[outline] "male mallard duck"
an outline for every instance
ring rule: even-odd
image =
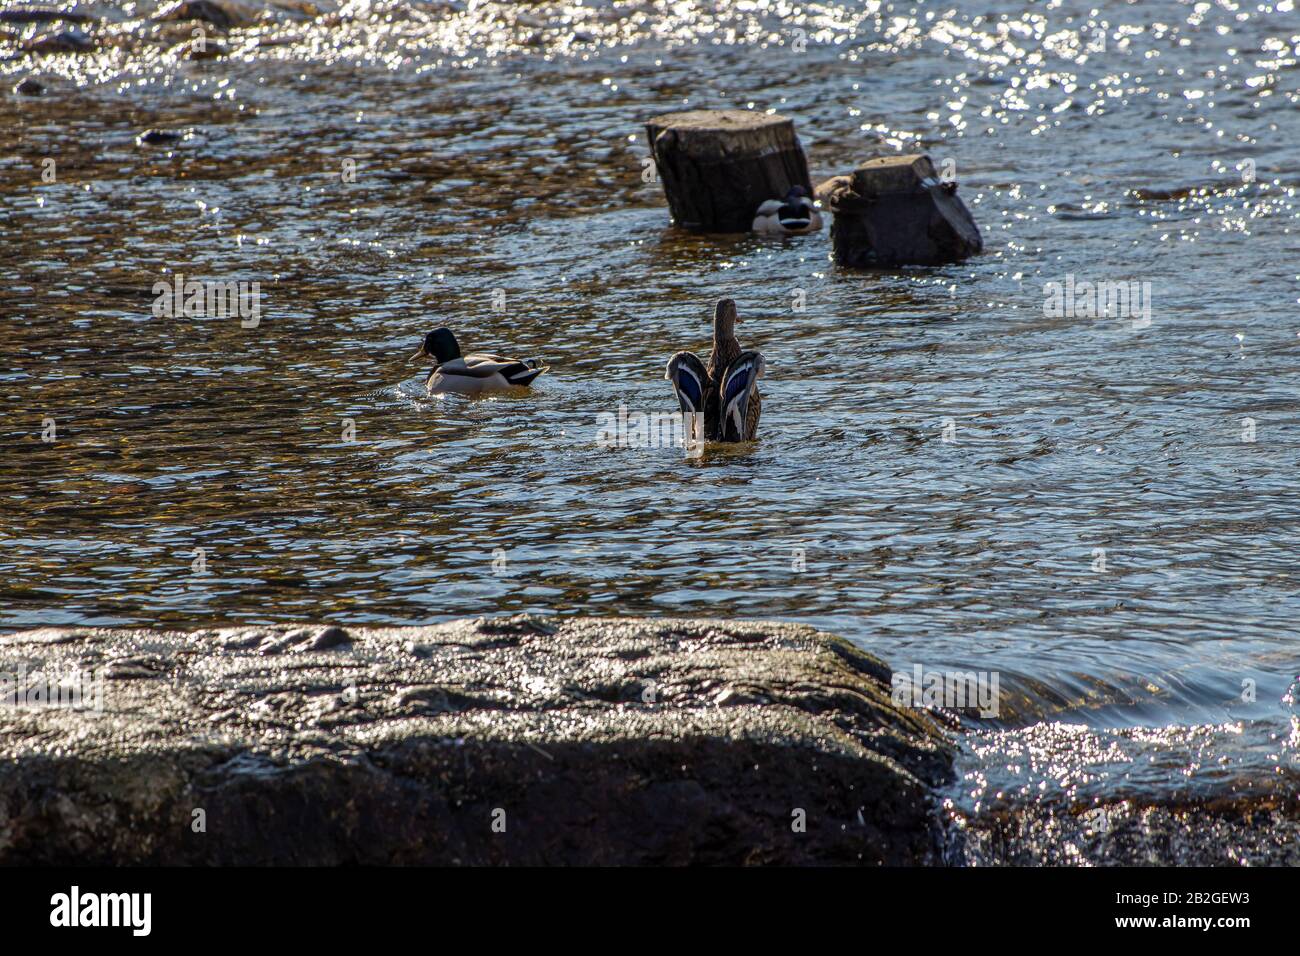
[[[724,297],[715,306],[713,347],[707,368],[693,352],[682,351],[675,354],[668,363],[665,378],[672,382],[682,413],[703,413],[704,437],[705,441],[736,442],[754,440],[761,411],[761,398],[756,384],[766,368],[763,356],[758,351],[742,351],[734,332],[735,323],[739,321],[734,300]]]
[[[773,234],[801,234],[819,231],[822,225],[820,214],[802,186],[795,185],[790,189],[784,200],[768,200],[761,204],[757,211],[751,227],[754,232]]]
[[[488,354],[474,354],[462,356],[460,347],[453,333],[444,327],[428,333],[419,349],[409,361],[430,359],[435,363],[426,380],[426,390],[429,395],[451,392],[474,395],[505,391],[530,385],[533,380],[550,367],[539,365],[538,360],[519,360]]]

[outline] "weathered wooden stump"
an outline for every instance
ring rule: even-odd
[[[835,260],[839,265],[857,268],[911,264],[932,265],[957,262],[982,251],[982,238],[972,216],[956,194],[956,184],[941,182],[928,155],[910,155],[872,159],[858,166],[852,174],[832,178],[818,186],[817,197],[830,207],[834,217],[831,232]]]
[[[748,110],[697,110],[667,114],[651,119],[646,126],[653,157],[668,200],[674,224],[699,232],[749,232],[757,207],[766,200],[783,198],[792,186],[800,185],[812,192],[806,158],[790,118]]]

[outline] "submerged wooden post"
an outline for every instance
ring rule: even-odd
[[[929,157],[917,154],[868,160],[848,175],[836,177],[819,185],[816,196],[829,206],[834,217],[831,232],[835,261],[840,265],[859,268],[910,264],[931,265],[958,262],[982,251],[982,238],[970,212],[956,195],[956,182],[941,182]]]
[[[646,124],[652,154],[668,200],[674,224],[699,232],[749,232],[757,207],[766,200],[784,198],[792,186],[801,186],[812,195],[806,158],[790,118],[748,110],[696,110],[656,116]]]

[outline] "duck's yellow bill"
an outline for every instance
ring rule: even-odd
[[[407,364],[413,363],[423,358],[427,358],[428,354],[422,345],[421,348],[409,358]]]

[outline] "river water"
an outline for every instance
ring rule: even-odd
[[[404,624],[497,613],[696,615],[800,620],[842,634],[901,670],[966,671],[999,681],[997,716],[971,716],[950,811],[970,831],[969,862],[1279,861],[1291,852],[1300,738],[1289,689],[1299,673],[1296,487],[1300,277],[1300,15],[1291,2],[670,3],[326,2],[226,7],[238,26],[203,34],[219,58],[182,57],[197,22],[158,21],[153,3],[82,5],[94,51],[28,56],[20,43],[59,26],[0,23],[0,442],[0,627],[236,624],[296,620]],[[952,173],[985,238],[985,254],[958,266],[853,273],[830,264],[828,238],[695,237],[670,230],[661,187],[647,175],[643,120],[657,112],[700,107],[769,109],[795,118],[816,182],[873,156],[924,150]],[[707,349],[713,299],[737,299],[740,340],[767,358],[759,443],[690,460],[677,447],[602,448],[600,416],[674,409],[663,366],[676,349]],[[445,323],[471,348],[543,358],[552,368],[526,396],[487,401],[425,397],[409,356],[427,330]],[[155,281],[259,281],[261,320],[154,315]],[[1049,283],[1136,282],[1146,309],[1120,318],[1045,308]],[[1226,834],[1209,850],[1190,824],[1210,806]],[[138,144],[149,127],[181,132],[175,143]],[[46,85],[42,97],[8,92],[27,75]]]

